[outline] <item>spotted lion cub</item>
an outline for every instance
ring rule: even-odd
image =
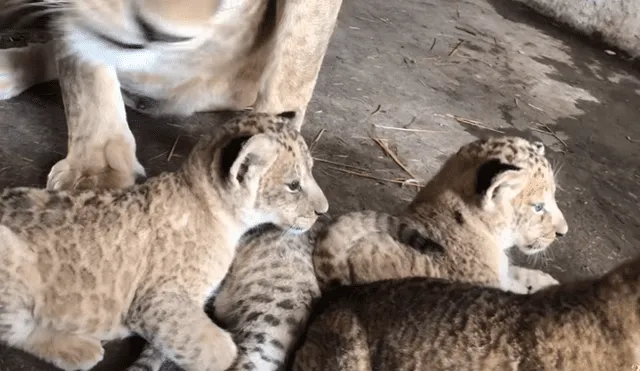
[[[125,190],[68,192],[21,188],[5,190],[0,200],[0,340],[37,356],[65,370],[89,369],[103,358],[102,342],[138,333],[186,371],[214,371],[227,369],[236,358],[236,347],[230,334],[215,325],[203,311],[204,303],[224,278],[234,258],[236,244],[245,232],[262,223],[272,223],[289,230],[305,232],[328,207],[328,201],[312,176],[312,160],[305,142],[291,122],[292,112],[278,115],[252,114],[239,117],[216,129],[211,138],[199,142],[179,171],[161,175]]]
[[[547,287],[529,295],[520,295],[495,288],[434,278],[418,277],[380,281],[343,287],[323,296],[313,310],[307,335],[295,357],[293,371],[323,371],[327,370],[376,371],[398,370],[407,371],[455,371],[462,370],[485,371],[581,371],[636,370],[640,361],[638,350],[640,287],[640,256],[619,265],[603,276]]]
[[[427,276],[474,282],[498,287],[518,293],[528,293],[558,282],[549,275],[541,271],[511,266],[505,250],[515,245],[526,254],[533,254],[544,250],[559,236],[568,232],[568,225],[555,200],[556,185],[552,169],[544,154],[544,144],[515,137],[499,137],[486,140],[478,140],[463,146],[445,162],[439,171],[418,194],[400,217],[369,211],[352,213],[341,216],[330,226],[314,251],[314,265],[323,291],[335,284],[343,285],[414,276]],[[399,233],[410,230],[409,225],[429,239],[398,238]]]
[[[238,348],[238,355],[234,363],[227,371],[282,371],[290,369],[291,353],[298,339],[304,331],[307,319],[316,300],[321,295],[312,264],[312,253],[317,232],[323,224],[318,221],[308,232],[300,234],[292,234],[273,225],[261,225],[243,236],[238,246],[236,257],[213,302],[213,307],[207,306],[208,314],[230,331]],[[125,371],[157,371],[161,369],[174,369],[170,367],[163,367],[165,357],[159,352],[147,346],[133,365]]]

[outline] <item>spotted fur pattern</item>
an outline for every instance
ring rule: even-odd
[[[446,371],[559,370],[573,371],[594,370],[634,370],[640,362],[638,350],[640,287],[640,258],[619,266],[601,277],[548,287],[529,295],[520,295],[489,287],[438,279],[418,277],[377,282],[341,288],[323,296],[311,317],[306,339],[296,353],[293,371],[347,370],[351,371],[414,370]]]
[[[386,279],[419,276],[439,277],[485,284],[520,293],[528,293],[558,281],[542,271],[511,266],[505,250],[515,245],[526,254],[532,254],[545,250],[559,236],[568,231],[567,223],[555,200],[556,184],[551,166],[545,157],[542,143],[532,143],[519,137],[498,137],[473,142],[461,147],[458,152],[451,156],[399,217],[405,223],[411,224],[427,237],[418,248],[392,235],[397,220],[384,213],[369,211],[348,213],[336,219],[319,242],[314,252],[314,264],[321,287],[324,291],[335,285],[346,285]]]
[[[237,250],[237,256],[214,301],[214,306],[209,310],[213,318],[231,331],[238,346],[238,357],[233,365],[228,371],[284,371],[292,348],[302,332],[313,303],[320,294],[311,259],[316,232],[320,228],[318,223],[314,229],[306,233],[294,235],[270,225],[262,226],[244,236]],[[143,355],[126,371],[158,371],[162,363],[162,354],[145,349]],[[171,365],[164,365],[170,369]]]
[[[278,115],[256,114],[243,115],[216,129],[210,138],[200,140],[179,172],[162,174],[143,184],[122,190],[70,192],[22,188],[4,190],[0,199],[0,340],[37,356],[64,370],[88,370],[101,360],[104,352],[101,342],[137,333],[186,371],[215,371],[228,369],[236,357],[236,346],[230,334],[213,323],[203,312],[204,304],[224,278],[233,260],[238,239],[248,230],[264,223],[272,223],[286,230],[304,232],[312,226],[319,213],[327,212],[327,200],[311,174],[312,160],[305,142],[291,122],[292,113]]]

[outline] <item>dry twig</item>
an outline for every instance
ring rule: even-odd
[[[378,125],[374,124],[374,127],[384,129],[394,130],[412,132],[436,133],[443,133],[444,131],[431,130],[419,129],[415,129],[405,128],[386,126]]]
[[[351,165],[336,162],[320,158],[314,157],[313,156],[314,161],[325,163],[333,165],[340,166],[353,169],[364,172],[366,172],[369,170]]]
[[[542,130],[533,128],[536,132],[537,131],[551,135],[568,149],[569,147],[566,142],[559,137],[550,127],[545,124],[541,123],[533,122],[540,127],[542,127],[546,130]]]
[[[418,177],[413,174],[398,158],[395,153],[391,150],[385,142],[378,138],[376,138],[372,137],[371,139],[377,144],[378,144],[385,154],[391,158],[397,165],[414,179],[418,179]]]
[[[478,35],[473,31],[467,28],[460,26],[455,26],[455,29],[457,29],[461,31],[465,32],[474,36]]]
[[[170,161],[173,156],[175,149],[177,145],[178,141],[180,137],[180,135],[179,134],[176,138],[170,151],[167,158],[167,161]]]
[[[446,116],[454,119],[458,122],[464,124],[495,132],[502,134],[506,134],[503,131],[489,127],[485,125],[481,122],[474,120],[463,118],[455,115],[447,114]]]
[[[312,152],[313,152],[314,149],[321,137],[324,133],[327,130],[324,128],[320,130],[316,135],[309,147],[309,151]]]
[[[540,112],[544,112],[545,111],[541,108],[529,103],[527,103],[527,105],[536,110]]]
[[[434,37],[433,41],[429,49],[429,52],[431,52],[435,46],[437,41],[437,38]]]
[[[455,45],[453,49],[449,52],[448,57],[450,57],[457,52],[458,48],[462,45],[464,41],[463,39],[459,39],[458,43]]]
[[[168,154],[168,151],[165,151],[153,157],[152,157],[147,161],[152,161],[159,158],[164,156]]]
[[[385,182],[393,183],[402,185],[406,184],[407,180],[397,179],[393,179],[381,178],[365,173],[353,171],[348,170],[337,167],[329,166],[330,169],[341,172],[354,175],[361,177],[375,180]]]
[[[375,20],[359,16],[355,16],[354,18],[365,21],[377,23]]]

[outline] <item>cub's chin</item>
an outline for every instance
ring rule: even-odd
[[[535,243],[528,245],[524,246],[520,246],[518,247],[520,251],[526,255],[534,255],[541,252],[545,250],[549,247],[550,243],[548,244],[544,244],[539,242],[535,242]]]

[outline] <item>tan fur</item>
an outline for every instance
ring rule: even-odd
[[[179,172],[161,175],[125,190],[90,190],[74,193],[26,188],[7,189],[0,198],[0,340],[46,360],[65,370],[89,369],[103,358],[102,342],[137,333],[187,371],[226,369],[236,357],[236,347],[229,334],[212,323],[203,310],[204,303],[224,278],[235,254],[235,246],[244,232],[262,223],[273,223],[287,230],[305,231],[313,225],[319,213],[327,212],[327,200],[311,174],[312,160],[306,144],[287,116],[252,114],[239,117],[216,129],[212,137],[198,143]],[[300,182],[300,188],[290,186],[293,181]]]
[[[213,308],[207,308],[208,313],[232,333],[238,348],[238,356],[234,364],[226,371],[285,371],[290,360],[291,352],[304,329],[313,303],[321,295],[313,268],[311,254],[315,241],[315,235],[320,226],[317,222],[312,229],[304,234],[292,235],[271,225],[263,225],[244,235],[239,244],[236,257],[215,298]],[[163,363],[162,354],[147,347],[136,361],[127,371],[158,371]]]
[[[399,218],[372,211],[351,213],[341,216],[330,226],[314,251],[314,264],[321,286],[325,289],[334,284],[346,285],[383,279],[422,276],[440,277],[486,284],[521,293],[531,292],[557,281],[542,271],[510,266],[505,250],[515,245],[526,254],[532,254],[546,249],[558,235],[567,233],[568,226],[555,201],[556,186],[551,166],[544,156],[544,146],[540,143],[531,143],[518,137],[499,137],[486,140],[479,140],[466,145],[448,159],[439,171],[419,193]],[[400,228],[413,228],[428,239],[411,240],[401,235]],[[545,203],[544,212],[537,213],[533,208],[536,203]],[[478,184],[485,184],[479,193],[476,189]]]
[[[145,174],[135,155],[135,140],[127,124],[124,104],[154,114],[189,115],[199,111],[240,110],[251,107],[260,112],[274,113],[296,111],[295,127],[300,128],[343,0],[141,0],[136,2],[121,0],[38,0],[56,9],[58,37],[50,43],[0,51],[0,100],[16,96],[34,84],[59,78],[66,112],[69,137],[67,157],[54,166],[48,176],[47,188],[54,189],[115,188],[133,185],[137,175]],[[9,3],[22,4],[26,0],[9,0]]]
[[[314,310],[304,344],[296,353],[294,371],[342,370],[347,371],[399,370],[406,371],[540,371],[544,370],[591,371],[636,370],[640,364],[638,345],[640,334],[640,258],[619,266],[602,277],[548,287],[530,295],[520,295],[493,288],[444,280],[422,277],[384,281],[342,288],[323,297]]]

